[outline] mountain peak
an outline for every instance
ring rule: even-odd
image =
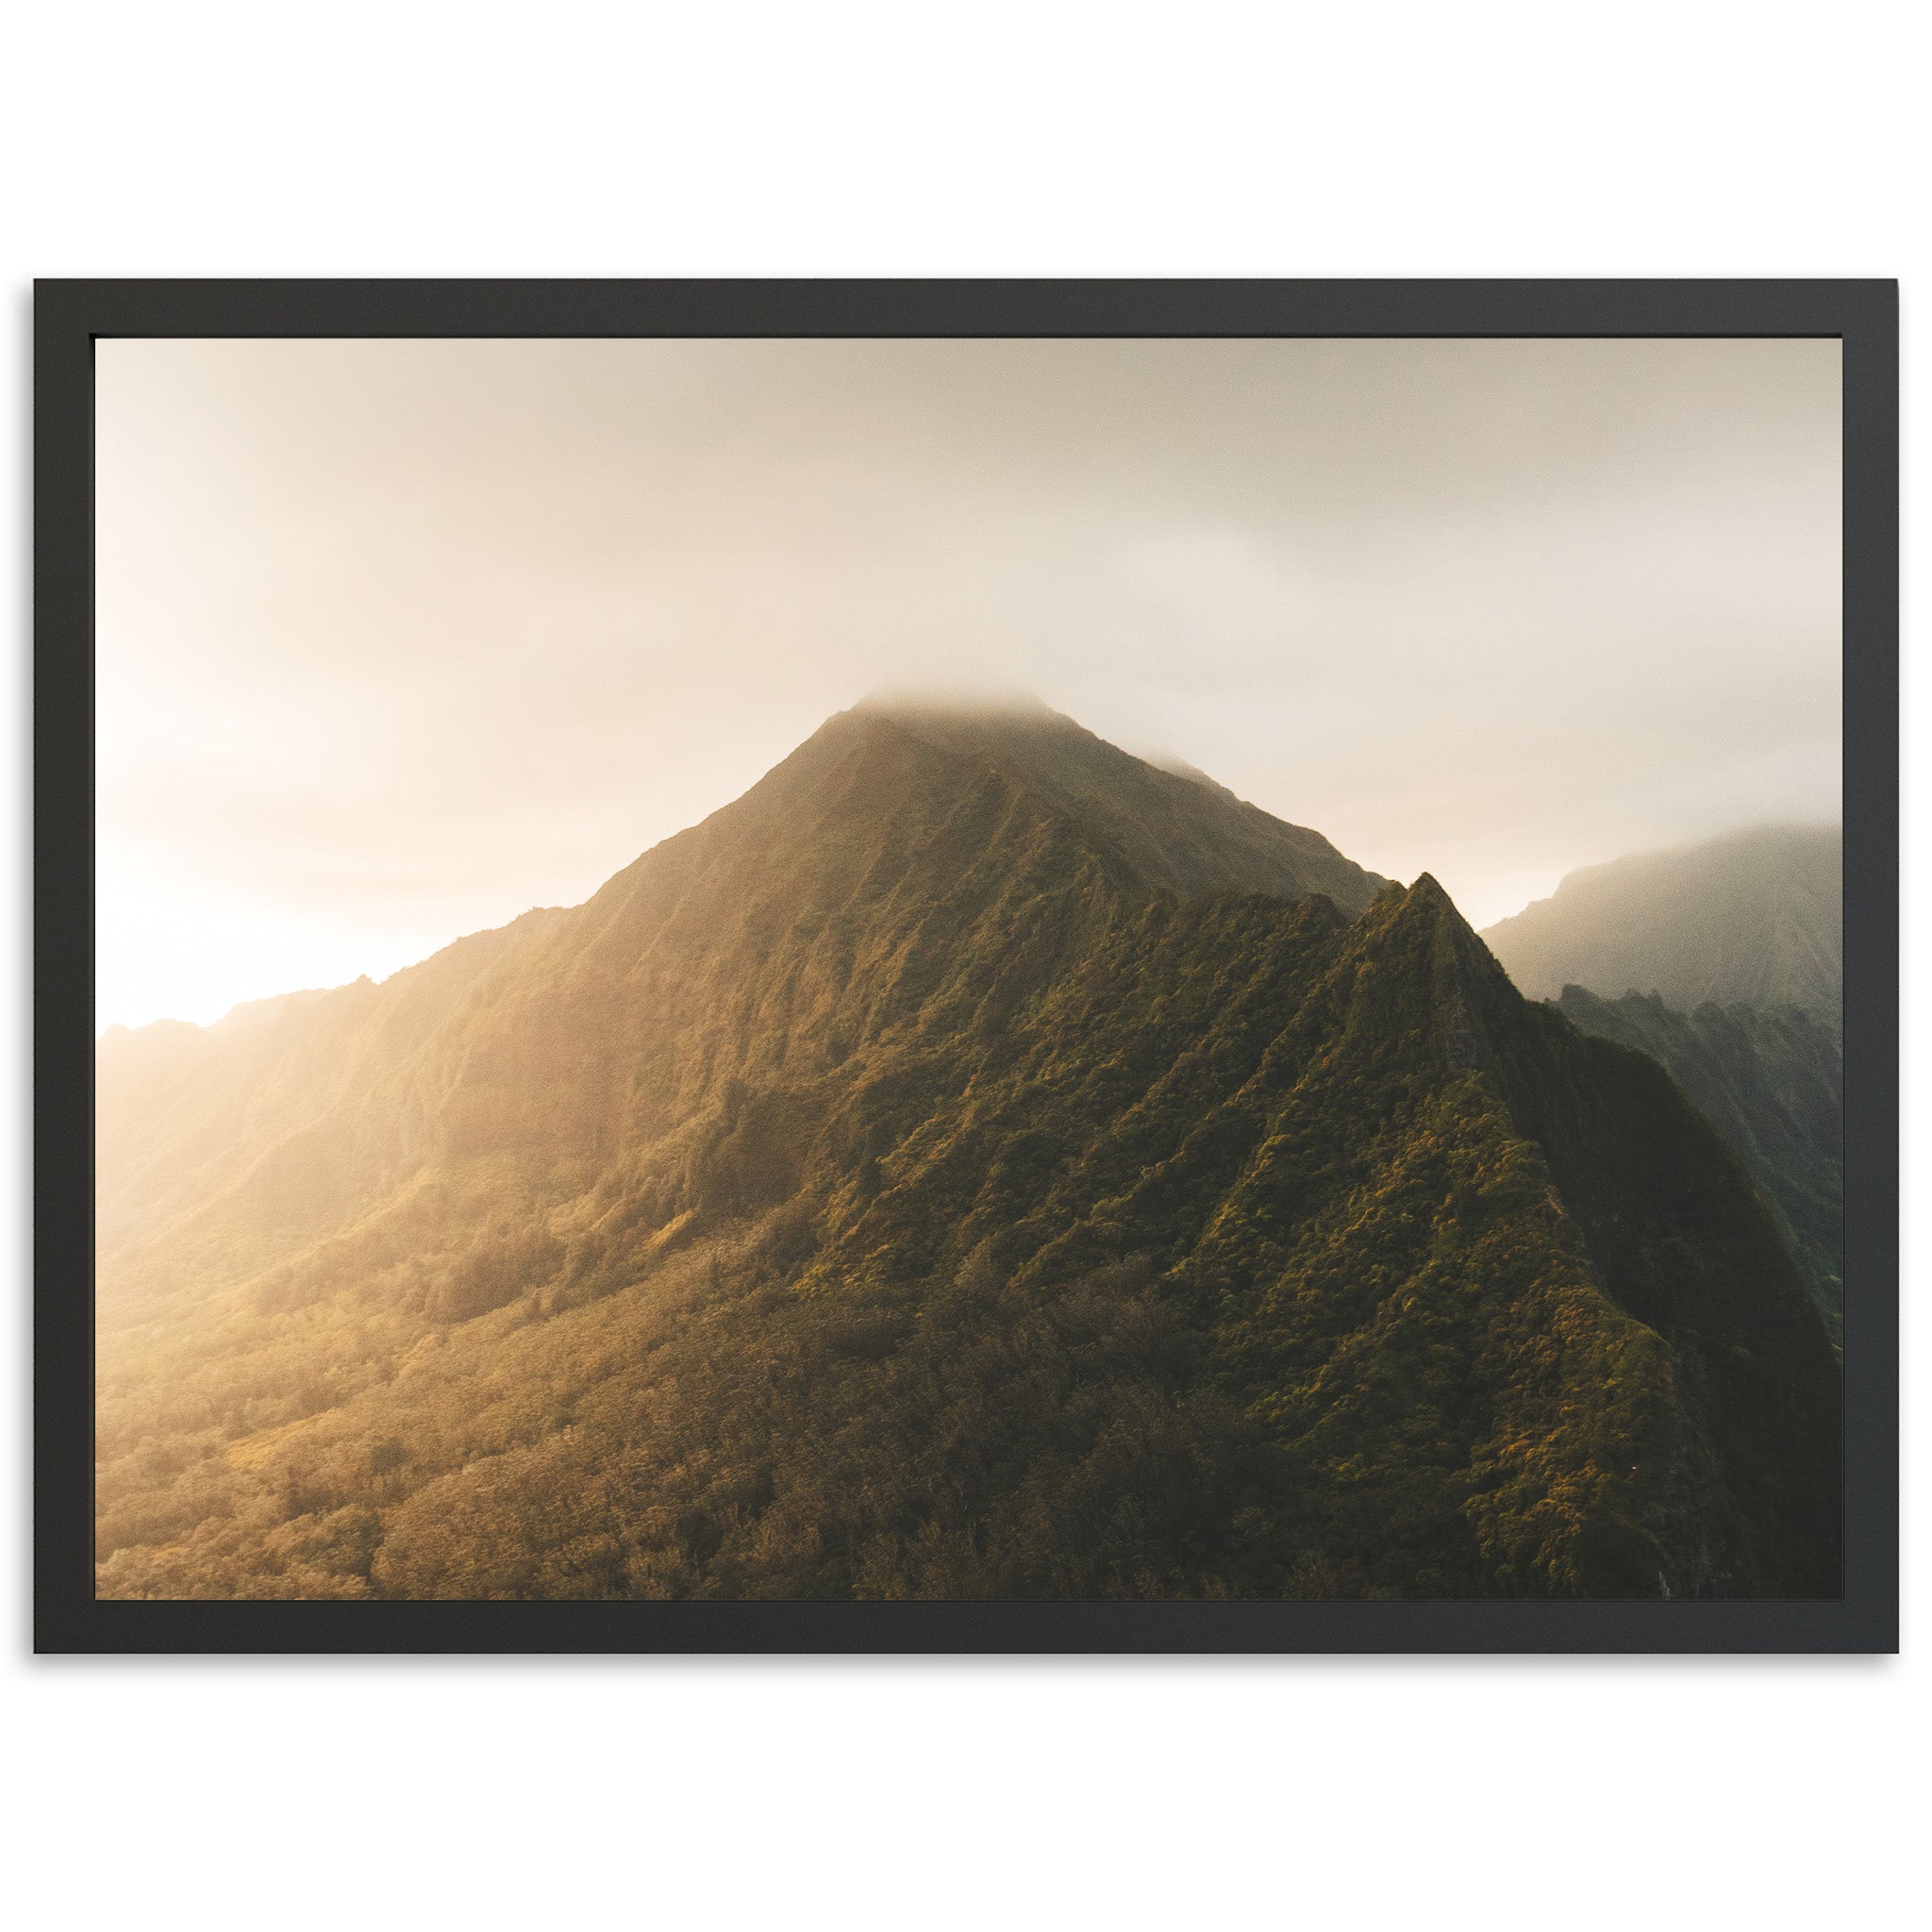
[[[1834,1593],[1839,1384],[1828,1341],[1746,1174],[1657,1068],[1517,997],[1431,878],[1386,891],[1316,835],[1141,760],[1044,709],[842,713],[736,803],[648,853],[585,905],[473,937],[373,988],[296,1002],[148,1055],[106,1053],[97,1097],[98,1594],[132,1598],[1483,1597]]]
[[[1053,709],[1036,695],[1021,691],[886,691],[874,692],[827,723],[829,730],[852,724],[891,727],[947,750],[998,755],[1028,750],[1037,755],[1045,748],[1105,743],[1070,716]]]
[[[1367,906],[1386,881],[1351,862],[1319,833],[1276,818],[1191,769],[1185,775],[1128,753],[1026,692],[875,694],[827,723],[814,741],[832,746],[856,730],[882,727],[951,757],[974,760],[1043,802],[1127,865],[1144,883],[1185,899],[1220,891],[1257,892],[1293,900],[1323,893],[1351,916]]]

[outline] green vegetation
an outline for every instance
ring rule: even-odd
[[[1801,1274],[1836,1338],[1842,1325],[1843,1222],[1842,1050],[1837,1029],[1801,1008],[1704,1005],[1689,1014],[1673,1010],[1657,998],[1631,994],[1619,1001],[1604,1001],[1578,987],[1569,987],[1557,1004],[1563,1014],[1585,1032],[1643,1050],[1663,1065],[1735,1152],[1764,1193]]]
[[[1825,1336],[1749,1177],[1654,1063],[1521,999],[1432,881],[1387,890],[1307,835],[1058,724],[839,718],[735,806],[652,851],[575,912],[536,914],[389,980],[290,1006],[228,1034],[106,1042],[100,1369],[100,1589],[116,1595],[583,1596],[1808,1594],[1837,1590],[1837,1373]]]

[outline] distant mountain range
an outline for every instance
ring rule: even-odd
[[[1664,1066],[1736,1152],[1768,1198],[1796,1261],[1835,1336],[1842,1323],[1843,1215],[1841,991],[1841,836],[1837,828],[1757,827],[1674,852],[1641,854],[1569,874],[1554,896],[1487,930],[1483,936],[1524,992],[1552,999],[1584,1031],[1643,1050]]]
[[[100,1042],[99,1580],[106,1595],[502,1597],[1812,1595],[1837,1592],[1839,1377],[1829,1341],[1763,1197],[1716,1130],[1657,1063],[1522,997],[1431,878],[1395,887],[1200,777],[1135,760],[1055,714],[865,708],[837,716],[741,800],[644,855],[585,904],[470,938],[390,980],[292,1000],[220,1029],[152,1027]]]
[[[1482,936],[1520,990],[1532,998],[1555,999],[1573,984],[1613,1000],[1626,992],[1655,993],[1672,1008],[1687,1012],[1704,1004],[1801,1007],[1837,1026],[1842,982],[1842,840],[1839,827],[1757,827],[1678,850],[1639,854],[1569,874],[1552,897],[1486,929]]]

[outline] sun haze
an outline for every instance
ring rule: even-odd
[[[1029,693],[1129,750],[1204,774],[1390,877],[1433,873],[1477,926],[1515,911],[1574,867],[1755,824],[1834,818],[1840,784],[1840,373],[1834,341],[103,341],[97,346],[99,1022],[209,1021],[242,1000],[389,973],[464,932],[583,897],[641,850],[734,798],[827,717],[873,692]]]

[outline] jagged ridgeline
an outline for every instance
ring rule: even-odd
[[[835,719],[737,804],[648,853],[585,905],[470,939],[391,980],[289,1003],[230,1028],[110,1036],[101,1050],[100,1588],[108,1594],[307,1596],[1449,1596],[1836,1593],[1839,1386],[1831,1347],[1765,1208],[1734,1157],[1656,1063],[1522,999],[1433,881],[1396,888],[1211,785],[1134,760],[1055,715],[859,710]]]

